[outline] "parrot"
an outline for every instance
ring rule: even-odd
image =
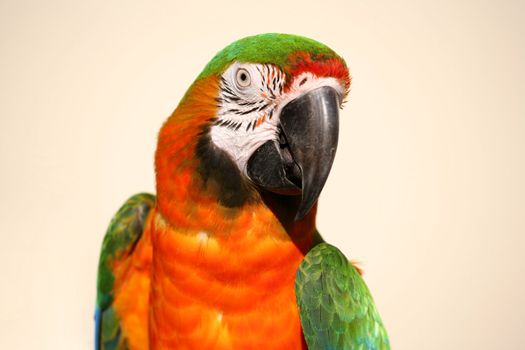
[[[95,321],[95,350],[127,349],[134,350],[159,349],[334,349],[385,350],[390,348],[387,332],[360,270],[337,248],[325,242],[316,228],[317,202],[333,164],[339,136],[339,115],[350,89],[351,77],[345,60],[326,45],[312,39],[292,34],[268,33],[245,37],[232,43],[217,53],[189,87],[176,108],[161,127],[154,156],[156,195],[141,192],[129,198],[112,218],[103,240],[98,267]]]

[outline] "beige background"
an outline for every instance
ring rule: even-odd
[[[326,43],[347,59],[354,77],[350,100],[342,114],[341,139],[335,165],[321,200],[318,224],[326,239],[340,247],[352,259],[359,260],[390,334],[394,349],[523,349],[525,324],[525,139],[525,2],[475,1],[334,1],[294,2],[282,1],[189,3],[118,1],[21,1],[0,1],[0,235],[0,349],[91,349],[96,268],[100,244],[109,219],[124,200],[135,192],[154,189],[153,158],[157,131],[195,77],[217,51],[235,39],[260,32],[285,32],[301,34]]]

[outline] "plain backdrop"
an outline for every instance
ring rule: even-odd
[[[405,350],[418,349],[523,349],[525,299],[525,3],[521,1],[272,1],[195,1],[2,1],[0,5],[0,349],[92,349],[96,269],[100,245],[110,218],[127,197],[139,191],[154,191],[153,157],[158,129],[197,75],[218,50],[240,37],[265,32],[296,33],[326,43],[346,59],[354,76],[350,99],[342,113],[340,142],[335,164],[320,201],[318,225],[324,237],[360,263],[390,335],[393,349]]]

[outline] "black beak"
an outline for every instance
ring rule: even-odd
[[[272,141],[268,141],[255,151],[248,162],[248,175],[253,182],[273,192],[292,195],[301,193],[302,198],[295,219],[302,219],[310,210],[316,202],[329,174],[334,159],[338,141],[339,103],[339,96],[335,89],[328,87],[321,87],[306,93],[288,103],[281,111],[280,118],[282,133],[278,144]]]

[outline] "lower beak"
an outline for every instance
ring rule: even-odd
[[[270,141],[262,145],[251,157],[248,162],[248,174],[253,182],[271,191],[283,194],[301,194],[301,201],[295,217],[296,220],[302,219],[310,210],[316,202],[329,174],[334,159],[338,141],[339,117],[339,95],[335,89],[324,86],[308,92],[293,100],[284,106],[280,114],[280,120],[282,132],[280,145]]]

